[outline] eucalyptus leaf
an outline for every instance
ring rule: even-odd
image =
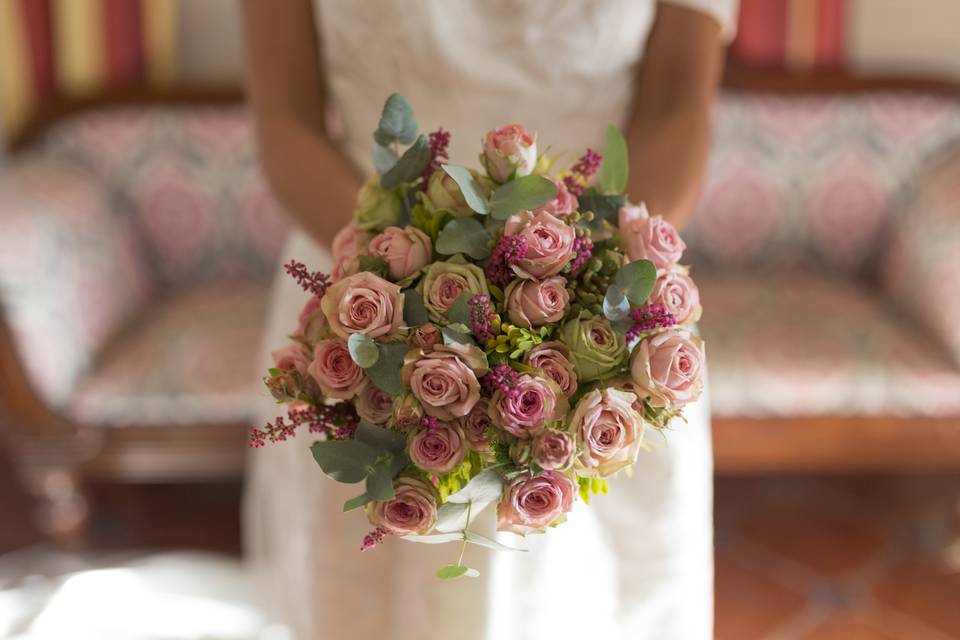
[[[483,260],[489,256],[492,236],[479,221],[473,218],[454,218],[447,223],[438,235],[435,247],[437,252],[444,255],[452,255],[463,252],[476,260]]]
[[[345,502],[342,508],[342,512],[348,512],[364,506],[372,500],[366,492]]]
[[[401,395],[403,388],[400,373],[404,360],[409,348],[405,343],[378,343],[379,356],[375,364],[365,370],[366,374],[375,385],[384,392],[394,396]]]
[[[453,533],[445,533],[421,536],[419,535],[407,535],[401,536],[401,539],[407,541],[428,544],[439,544],[453,542],[461,542],[464,538],[463,532],[457,532]]]
[[[475,544],[499,551],[514,551],[525,552],[528,550],[525,549],[514,547],[503,544],[498,541],[469,530],[465,530],[464,533],[466,540],[470,543]]]
[[[405,434],[389,429],[361,420],[354,432],[354,439],[363,442],[380,451],[396,453],[404,450],[406,443],[406,438]]]
[[[452,344],[463,344],[476,345],[476,343],[468,333],[459,331],[449,325],[440,329],[444,340],[444,344],[448,346]]]
[[[352,359],[359,366],[364,369],[371,367],[379,360],[379,350],[376,342],[366,334],[362,333],[355,333],[350,335],[347,342],[349,351]]]
[[[447,501],[438,508],[437,515],[438,519],[434,530],[445,533],[448,532],[463,531],[468,525],[467,514],[469,504],[465,503],[456,503]]]
[[[617,273],[614,279],[613,284],[621,288],[632,307],[639,307],[647,301],[656,281],[656,269],[652,262],[645,260],[637,260],[624,265]]]
[[[463,326],[464,332],[468,332],[472,325],[471,312],[469,301],[475,294],[468,292],[463,292],[457,298],[450,307],[446,315],[452,324],[459,324]],[[459,330],[460,327],[451,327],[454,331]]]
[[[469,170],[461,166],[445,164],[441,167],[456,182],[460,189],[468,206],[478,214],[485,215],[489,213],[489,208],[480,185]]]
[[[430,159],[430,151],[426,137],[421,135],[416,140],[403,154],[394,166],[381,176],[380,185],[385,189],[393,189],[406,182],[412,182],[422,175]]]
[[[607,132],[606,143],[602,151],[602,158],[599,170],[599,180],[602,191],[608,194],[623,194],[626,189],[628,174],[628,166],[627,145],[622,133],[615,125],[609,125]]]
[[[311,451],[316,461],[325,474],[337,481],[343,483],[356,483],[365,479],[372,469],[379,453],[376,449],[363,442],[352,440],[328,440],[314,443],[311,447]]]
[[[385,260],[381,257],[365,255],[360,255],[357,259],[358,270],[362,272],[368,272],[383,276],[387,275],[388,270],[388,266]]]
[[[603,194],[592,188],[588,188],[578,198],[580,212],[592,211],[595,215],[595,219],[592,225],[597,226],[603,221],[607,221],[613,224],[617,224],[619,209],[626,205],[626,199],[623,195],[609,194]]]
[[[603,300],[603,312],[605,317],[612,322],[623,320],[629,316],[630,308],[630,303],[626,296],[623,288],[616,284],[611,284],[607,290]]]
[[[555,198],[557,193],[557,186],[550,180],[540,175],[528,175],[507,182],[496,189],[490,199],[490,215],[497,220],[505,220],[510,216],[518,211],[534,209],[547,203]]]
[[[377,143],[386,146],[398,141],[404,144],[410,144],[417,136],[418,126],[410,103],[401,94],[393,93],[386,101],[374,137]]]
[[[474,503],[474,509],[478,505],[486,505],[499,499],[503,491],[504,481],[497,469],[489,468],[476,475],[459,491],[447,497],[447,502],[462,503]]]
[[[385,459],[378,463],[370,474],[366,477],[366,494],[373,500],[382,501],[394,499],[395,495],[393,484],[393,476],[391,462],[393,457],[390,453],[390,459]]]
[[[404,304],[403,311],[404,323],[409,327],[416,327],[428,323],[429,319],[428,313],[424,305],[422,295],[414,289],[404,290]]]
[[[397,163],[398,159],[395,152],[389,147],[375,143],[372,156],[374,166],[379,174],[383,174],[390,170]]]
[[[437,577],[444,579],[452,579],[466,576],[471,570],[470,568],[462,565],[454,565],[450,564],[442,567],[437,571]],[[478,571],[475,575],[479,575]]]

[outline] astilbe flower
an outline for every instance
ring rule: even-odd
[[[362,551],[367,551],[374,548],[383,542],[386,536],[391,534],[390,532],[382,527],[378,527],[373,530],[364,536],[360,549]]]
[[[581,236],[574,239],[573,247],[574,257],[570,264],[570,269],[569,273],[573,274],[588,260],[592,257],[593,249],[593,244],[591,240],[588,236]]]
[[[435,171],[441,168],[442,164],[449,159],[448,148],[451,137],[451,133],[440,128],[429,134],[428,139],[430,158],[424,170],[422,187],[425,188],[428,180]]]
[[[438,428],[439,424],[439,419],[434,416],[425,415],[421,420],[421,425],[428,429],[434,429]]]
[[[329,439],[349,439],[360,419],[352,403],[342,402],[331,405],[322,405],[293,408],[289,410],[286,418],[279,416],[272,422],[267,422],[263,428],[251,427],[249,443],[252,448],[261,448],[268,442],[274,443],[286,441],[294,436],[298,428],[306,425],[310,433],[322,435]]]
[[[508,365],[502,364],[493,366],[487,375],[483,377],[481,383],[486,393],[491,395],[498,390],[506,397],[513,398],[517,393],[517,386],[519,379],[519,374],[512,368]]]
[[[663,305],[657,304],[650,304],[630,310],[630,317],[634,323],[632,327],[626,332],[626,338],[628,342],[638,338],[641,334],[661,328],[669,327],[676,324],[676,320],[673,314],[669,313]]]
[[[468,303],[471,311],[472,332],[474,336],[481,345],[494,336],[493,329],[494,314],[490,300],[488,296],[483,294],[477,294],[469,299]]]
[[[570,172],[562,179],[569,192],[578,197],[582,194],[585,189],[588,182],[598,170],[603,157],[598,153],[588,148],[586,152],[570,170]]]
[[[292,260],[283,266],[285,270],[300,286],[303,290],[311,293],[318,298],[322,298],[325,293],[327,288],[331,285],[330,276],[319,271],[310,272],[302,262]]]
[[[490,259],[485,271],[488,280],[500,287],[505,287],[513,277],[511,266],[518,263],[526,254],[527,244],[526,240],[522,235],[503,236],[498,243],[491,254]]]

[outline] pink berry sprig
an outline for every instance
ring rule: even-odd
[[[293,437],[299,427],[306,426],[309,432],[337,440],[350,439],[360,419],[352,403],[344,402],[331,405],[323,405],[291,408],[286,417],[281,416],[266,424],[263,428],[251,427],[249,443],[252,448],[261,448],[268,442],[275,443],[285,441]]]
[[[300,286],[303,290],[311,293],[318,298],[323,297],[327,288],[331,285],[330,276],[319,271],[311,272],[307,268],[302,262],[292,260],[283,266],[285,270]]]
[[[588,260],[592,257],[593,249],[594,246],[590,238],[586,236],[581,236],[574,239],[573,247],[574,257],[570,264],[569,274],[574,274]]]
[[[673,314],[669,313],[663,305],[657,304],[649,304],[630,310],[630,317],[634,323],[632,327],[626,332],[626,338],[628,342],[637,338],[642,334],[662,328],[666,328],[676,324],[676,320]]]
[[[423,174],[423,188],[426,188],[426,183],[434,172],[440,169],[443,163],[449,160],[448,149],[451,137],[451,133],[440,128],[428,135],[428,141],[430,156],[429,160]]]
[[[486,393],[492,395],[495,391],[499,390],[504,397],[513,398],[518,392],[517,385],[519,381],[519,374],[512,368],[508,365],[501,364],[493,366],[487,375],[483,377],[481,383]]]
[[[569,173],[564,177],[563,181],[569,192],[578,197],[583,193],[589,180],[594,176],[599,169],[603,157],[598,153],[588,148],[584,155],[571,168]]]
[[[489,281],[501,287],[505,287],[513,277],[513,272],[510,267],[520,262],[526,254],[527,248],[526,239],[520,235],[505,235],[499,241],[491,254],[485,273]]]
[[[493,329],[494,312],[489,297],[484,294],[477,294],[469,299],[468,303],[471,313],[472,333],[476,339],[481,345],[494,336]]]
[[[362,551],[367,551],[374,548],[383,542],[386,536],[390,535],[390,532],[382,527],[378,527],[373,530],[364,536],[360,549]]]

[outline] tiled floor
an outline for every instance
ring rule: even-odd
[[[960,640],[960,557],[951,570],[944,550],[960,529],[957,514],[960,478],[865,477],[861,478],[800,478],[722,479],[717,482],[717,640]],[[238,509],[240,489],[237,485],[211,486],[98,487],[95,491],[96,512],[91,538],[96,547],[112,549],[189,547],[237,553],[239,549]],[[13,488],[8,466],[0,458],[0,553],[39,540],[27,523],[27,503]]]

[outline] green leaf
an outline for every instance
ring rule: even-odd
[[[444,579],[452,579],[467,575],[471,570],[470,568],[462,565],[454,565],[450,564],[442,567],[437,571],[437,577]]]
[[[649,296],[656,281],[656,269],[652,262],[645,260],[639,260],[623,265],[614,278],[613,284],[622,289],[623,293],[633,307],[638,307],[644,304]]]
[[[603,300],[603,309],[604,315],[609,321],[616,322],[622,320],[628,317],[630,310],[630,304],[622,287],[616,284],[611,284],[607,290]]]
[[[591,224],[591,228],[599,228],[601,221],[607,221],[613,224],[617,224],[619,209],[626,205],[626,198],[622,195],[599,193],[595,188],[588,188],[578,198],[580,212],[592,211],[595,215],[595,220]]]
[[[421,536],[419,535],[407,535],[401,536],[401,539],[412,542],[428,544],[440,544],[452,542],[461,542],[464,538],[463,532],[457,532],[453,533],[447,533]]]
[[[492,237],[482,224],[473,218],[454,218],[444,226],[438,235],[435,247],[437,252],[444,255],[452,255],[463,252],[476,260],[483,260],[489,256]]]
[[[472,325],[471,312],[469,301],[475,294],[468,292],[463,292],[457,298],[450,307],[447,312],[447,316],[451,324],[458,324],[463,325],[464,333],[468,333]],[[451,329],[459,332],[460,327],[451,327]]]
[[[389,460],[385,460],[377,464],[371,474],[366,477],[366,493],[372,500],[381,501],[390,500],[394,498],[395,494],[393,486],[393,471],[391,463],[393,459],[392,453]]]
[[[599,171],[599,180],[602,191],[608,194],[623,194],[626,189],[628,174],[628,159],[626,142],[620,130],[615,125],[609,125],[607,133],[607,140],[602,152],[602,159]]]
[[[469,530],[463,532],[468,542],[499,551],[516,551],[525,552],[528,550],[505,545],[495,540]]]
[[[403,387],[400,374],[404,359],[410,348],[404,343],[378,343],[379,356],[375,364],[364,371],[377,387],[386,393],[396,396],[403,392]]]
[[[394,93],[386,100],[377,129],[374,134],[374,138],[378,144],[386,146],[398,141],[404,144],[409,144],[416,138],[418,127],[411,105],[401,94]]]
[[[404,296],[404,302],[403,315],[405,324],[409,327],[416,327],[428,323],[429,319],[428,313],[424,305],[422,297],[420,293],[413,289],[408,289],[403,292]]]
[[[557,193],[557,186],[550,180],[540,175],[528,175],[508,182],[497,188],[492,195],[490,201],[490,215],[497,220],[505,220],[511,215],[519,211],[534,209],[547,203],[555,198]]]
[[[355,333],[350,335],[347,342],[349,351],[352,359],[359,366],[364,369],[371,367],[379,360],[379,352],[377,343],[365,333]]]
[[[366,492],[345,502],[342,508],[342,512],[348,512],[364,506],[372,500]]]
[[[417,204],[412,209],[411,216],[413,225],[430,236],[431,240],[435,243],[438,237],[439,231],[451,217],[450,213],[443,210],[431,211],[421,204]]]
[[[358,271],[373,273],[382,277],[388,275],[388,265],[384,259],[376,256],[365,255],[361,255],[357,257],[358,263]]]
[[[460,490],[448,496],[445,502],[438,511],[437,531],[446,532],[463,529],[468,525],[467,518],[468,505],[471,519],[474,518],[488,506],[498,500],[502,494],[504,481],[496,469],[488,468],[475,476]]]
[[[362,442],[354,440],[329,440],[314,443],[311,447],[311,451],[316,461],[326,475],[337,481],[343,483],[356,483],[364,480],[372,468],[379,454],[377,450]]]
[[[461,166],[445,164],[441,167],[456,182],[460,189],[468,206],[478,214],[485,215],[490,211],[480,186],[469,170]]]
[[[476,344],[470,335],[465,332],[459,331],[455,328],[450,326],[445,326],[441,330],[445,345],[458,344],[467,344],[474,345]],[[462,326],[458,324],[455,326]]]
[[[375,425],[365,421],[361,420],[354,432],[354,438],[382,452],[389,452],[396,453],[404,450],[406,443],[406,435],[400,432]]]
[[[413,182],[422,175],[430,159],[430,151],[426,137],[421,135],[416,140],[404,153],[393,167],[381,176],[380,184],[385,189],[393,189],[404,183]]]
[[[461,531],[468,525],[467,516],[468,504],[452,502],[448,500],[437,509],[437,522],[435,526],[435,530],[441,532],[448,532]]]
[[[382,175],[391,169],[397,163],[398,159],[395,152],[389,147],[379,144],[375,144],[372,156],[373,163],[378,173]]]

